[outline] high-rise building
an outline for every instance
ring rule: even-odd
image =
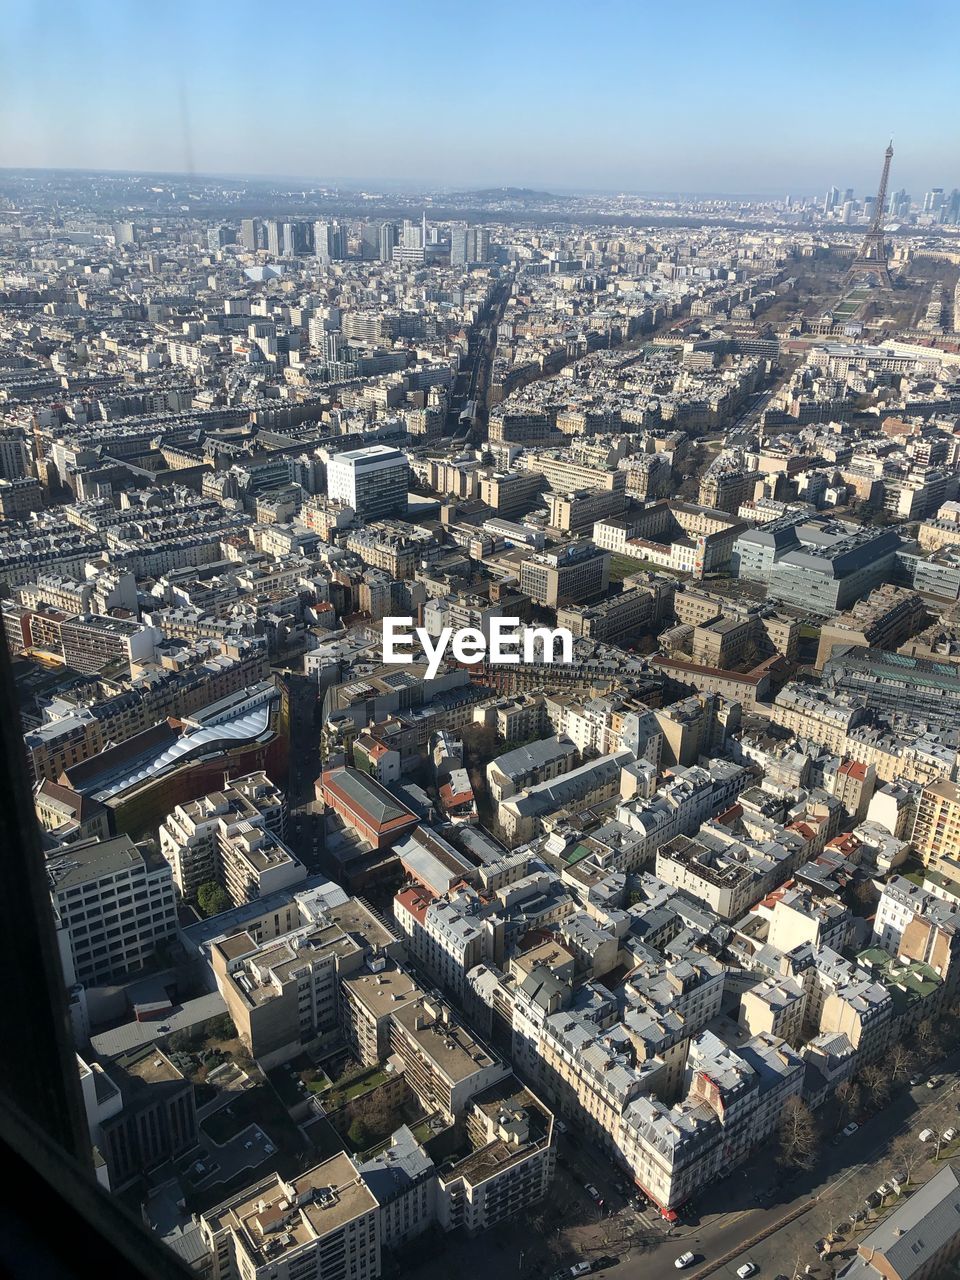
[[[0,430],[0,478],[10,481],[30,476],[30,454],[24,430],[18,427],[8,427]]]
[[[343,260],[347,255],[347,239],[346,228],[338,222],[317,221],[314,225],[314,251],[318,259],[322,261],[332,261]]]
[[[468,229],[465,223],[453,224],[451,231],[451,243],[450,258],[451,266],[465,265],[468,260],[467,251]]]
[[[262,227],[259,219],[250,218],[241,220],[240,231],[240,245],[247,250],[253,252],[260,248],[262,243]]]
[[[368,447],[344,452],[332,457],[327,466],[327,493],[330,498],[344,501],[355,510],[360,520],[373,520],[393,516],[402,516],[406,513],[408,480],[408,464],[406,456],[398,450],[384,445],[373,445]]]
[[[226,245],[234,242],[234,233],[232,229],[226,226],[216,226],[208,229],[207,234],[207,244],[208,248],[211,252],[215,252],[221,249]]]
[[[362,224],[360,245],[361,257],[363,261],[375,261],[379,258],[380,238],[380,224],[373,222],[366,222]]]
[[[283,229],[282,223],[275,219],[271,219],[266,222],[267,251],[274,256],[279,256],[284,252]]]
[[[379,229],[379,257],[382,262],[393,261],[393,251],[397,243],[397,228],[392,222],[384,222]]]
[[[913,845],[926,866],[937,861],[943,857],[949,857],[956,860],[960,854],[960,787],[945,779],[928,784],[921,793],[913,835]]]

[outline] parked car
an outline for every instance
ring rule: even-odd
[[[686,1251],[677,1258],[674,1264],[677,1269],[683,1269],[691,1265],[695,1259],[695,1255],[690,1251]]]
[[[879,1208],[883,1201],[883,1197],[875,1191],[870,1193],[865,1199],[865,1204],[871,1209]]]
[[[890,1183],[884,1182],[876,1189],[876,1193],[883,1199],[893,1193],[894,1188]]]
[[[757,1265],[751,1262],[747,1262],[739,1267],[736,1273],[740,1280],[746,1280],[758,1270]]]
[[[554,1126],[557,1132],[562,1135],[566,1134],[568,1130],[565,1122],[559,1119],[555,1119]]]
[[[936,1076],[931,1076],[926,1083],[926,1087],[929,1089],[937,1089],[942,1083],[942,1077]]]
[[[948,1143],[954,1141],[957,1135],[957,1132],[956,1128],[950,1127],[943,1133],[942,1138],[943,1141]]]
[[[856,1133],[859,1128],[859,1124],[855,1122],[850,1122],[842,1129],[842,1137],[849,1137]]]
[[[924,1077],[921,1073],[917,1073],[909,1078],[909,1084],[911,1088],[919,1087],[921,1085],[925,1082]]]
[[[925,1143],[936,1137],[933,1130],[929,1128],[924,1128],[919,1135],[919,1140]]]
[[[598,1207],[602,1206],[604,1202],[597,1188],[591,1183],[584,1184],[584,1189]]]
[[[620,1259],[616,1256],[612,1255],[602,1255],[592,1261],[591,1269],[594,1273],[616,1265]]]
[[[582,1261],[572,1266],[569,1273],[571,1280],[576,1280],[580,1277],[591,1273],[591,1263],[587,1261]]]
[[[864,1210],[857,1209],[849,1214],[849,1219],[851,1223],[855,1224],[861,1221],[865,1216]]]

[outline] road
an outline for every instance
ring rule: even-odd
[[[752,1248],[736,1254],[710,1274],[732,1280],[743,1262],[754,1262],[764,1278],[792,1272],[793,1262],[801,1253],[806,1261],[816,1260],[815,1242],[855,1209],[862,1208],[864,1198],[894,1170],[889,1147],[901,1134],[916,1136],[926,1124],[941,1131],[960,1119],[958,1111],[960,1053],[936,1070],[945,1078],[940,1088],[930,1091],[924,1086],[899,1091],[880,1113],[863,1123],[852,1137],[827,1144],[815,1169],[791,1184],[788,1197],[767,1208],[755,1208],[759,1188],[769,1187],[773,1168],[771,1151],[714,1187],[707,1188],[699,1197],[701,1216],[691,1213],[688,1222],[670,1235],[670,1244],[636,1256],[622,1256],[621,1264],[609,1273],[616,1280],[654,1280],[676,1275],[675,1258],[688,1249],[695,1252],[697,1262],[687,1273],[692,1280],[710,1264],[776,1224],[810,1200],[817,1199],[817,1207]],[[925,1181],[936,1169],[936,1145],[920,1146],[921,1157],[910,1175],[914,1183]],[[833,1272],[825,1266],[819,1273],[827,1276]]]

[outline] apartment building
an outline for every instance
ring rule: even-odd
[[[212,1280],[327,1280],[334,1276],[350,1276],[352,1280],[375,1280],[380,1271],[380,1221],[377,1202],[351,1156],[341,1152],[287,1182],[275,1173],[200,1215],[200,1231],[211,1258]]]
[[[914,847],[926,866],[936,868],[943,859],[956,861],[960,853],[960,787],[944,778],[930,783],[921,790],[913,834]]]
[[[573,769],[553,780],[537,784],[517,793],[499,806],[497,816],[505,837],[512,844],[531,839],[537,832],[543,818],[567,807],[574,807],[580,811],[611,798],[619,792],[621,768],[635,759],[632,750],[620,749]]]
[[[853,647],[893,650],[924,626],[927,618],[927,610],[923,598],[917,592],[885,583],[846,612],[822,623],[815,666],[820,671],[836,647]]]
[[[473,722],[495,727],[498,738],[506,743],[525,741],[544,732],[548,724],[543,696],[535,693],[521,693],[513,697],[506,697],[482,703],[473,709]]]
[[[141,969],[154,953],[158,945],[174,937],[178,927],[176,899],[172,874],[168,863],[148,844],[135,845],[127,835],[108,840],[77,842],[47,859],[46,868],[62,957],[72,976],[67,985],[78,982],[86,986],[104,983]]]
[[[226,887],[227,869],[235,891],[241,875],[240,868],[234,866],[235,836],[242,822],[264,829],[283,839],[286,823],[286,801],[282,793],[262,771],[227,781],[225,788],[176,807],[159,828],[160,851],[171,865],[175,882],[182,897],[193,900],[201,883],[213,880]],[[264,885],[260,885],[256,896],[264,896]],[[240,904],[231,893],[235,906]]]
[[[392,1013],[388,1047],[402,1062],[406,1080],[428,1112],[439,1109],[450,1121],[462,1116],[473,1098],[511,1075],[509,1066],[496,1058],[456,1020],[448,1006],[432,997],[423,996]]]
[[[489,793],[497,804],[527,787],[555,778],[568,771],[575,765],[578,755],[576,746],[567,738],[561,736],[543,739],[515,749],[497,757],[487,765],[486,775]]]
[[[260,944],[245,930],[212,944],[211,963],[218,986],[243,1043],[265,1069],[295,1057],[308,1045],[322,1045],[335,1039],[340,1027],[339,980],[361,968],[368,949],[336,924],[322,919]]]
[[[342,979],[341,986],[343,1013],[344,1036],[353,1053],[362,1064],[371,1066],[386,1059],[390,1051],[389,1044],[391,1017],[396,1011],[421,998],[424,993],[407,972],[394,962],[382,956],[369,958],[362,969]]]
[[[787,683],[779,692],[771,705],[770,718],[773,723],[782,725],[799,737],[811,738],[839,756],[847,755],[847,742],[850,731],[868,718],[864,708],[820,688]]]
[[[601,641],[611,641],[654,627],[670,614],[675,590],[674,580],[651,576],[650,584],[629,588],[593,605],[567,605],[557,609],[557,624],[570,630],[574,636]]]
[[[587,540],[568,544],[555,551],[541,553],[524,559],[520,567],[520,589],[536,604],[555,609],[560,605],[582,603],[605,593],[609,582],[610,555]]]

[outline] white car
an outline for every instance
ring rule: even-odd
[[[942,1136],[942,1140],[948,1143],[954,1141],[957,1135],[957,1131],[955,1128],[951,1127],[944,1132]]]
[[[855,1122],[851,1122],[846,1125],[842,1131],[842,1137],[849,1137],[858,1131],[859,1125]]]
[[[694,1261],[694,1254],[688,1250],[676,1259],[674,1264],[677,1269],[683,1269],[691,1265]]]
[[[746,1280],[757,1271],[757,1265],[751,1262],[747,1262],[739,1267],[736,1273],[740,1280]]]
[[[924,1128],[919,1135],[919,1141],[926,1143],[936,1136],[933,1130],[929,1128]]]

